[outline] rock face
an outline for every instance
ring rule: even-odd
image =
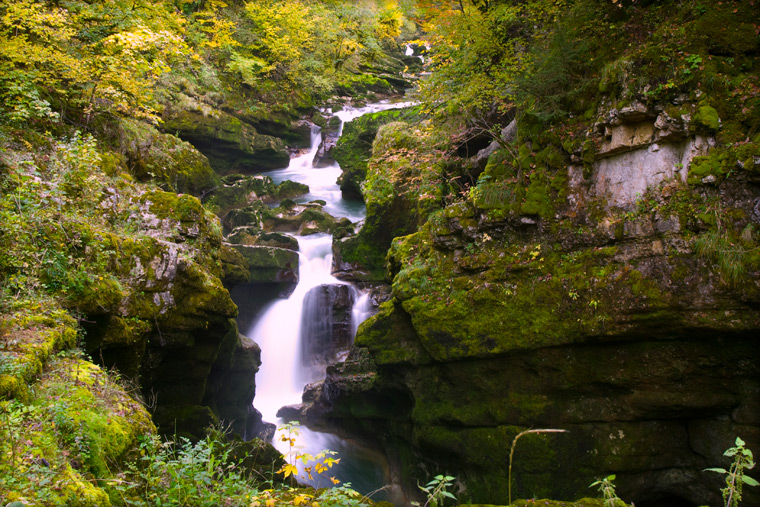
[[[352,342],[352,309],[354,301],[354,296],[350,286],[346,285],[320,285],[310,290],[304,298],[301,320],[301,353],[302,363],[308,368],[324,371],[326,366],[338,362],[339,358],[347,354]]]
[[[698,135],[689,135],[689,118],[687,114],[676,119],[672,118],[664,111],[656,114],[640,103],[635,103],[631,106],[609,112],[605,121],[595,124],[599,145],[593,165],[592,180],[592,195],[597,198],[606,198],[608,206],[631,208],[647,191],[665,181],[676,181],[686,184],[688,168],[695,157],[706,155],[710,147],[715,145],[714,139]]]
[[[284,142],[279,138],[259,133],[254,126],[232,115],[185,97],[184,109],[178,110],[167,110],[165,114],[165,129],[169,132],[176,133],[180,138],[189,142],[208,158],[213,168],[220,174],[243,173],[253,173],[265,170],[286,167],[290,158]]]
[[[239,336],[235,319],[237,310],[227,290],[222,286],[220,265],[221,231],[218,220],[204,209],[198,199],[191,196],[155,191],[141,194],[127,206],[132,210],[131,218],[140,228],[141,236],[134,238],[110,237],[112,270],[118,282],[103,280],[91,299],[77,301],[77,308],[87,316],[87,352],[110,366],[116,366],[125,375],[139,382],[146,399],[154,408],[154,420],[163,431],[201,434],[203,428],[221,418],[235,423],[235,429],[242,431],[246,424],[246,414],[240,413],[239,407],[247,407],[254,396],[253,372],[257,369],[258,351]],[[103,205],[117,207],[120,196],[115,192]],[[241,378],[240,372],[247,369],[250,374],[246,379]]]
[[[514,454],[513,495],[572,499],[585,495],[594,478],[616,473],[619,496],[638,505],[666,501],[718,505],[721,479],[701,470],[727,464],[721,453],[740,435],[752,449],[760,448],[760,349],[757,344],[760,328],[760,265],[750,246],[741,246],[744,275],[736,280],[704,241],[724,241],[707,231],[715,216],[730,230],[752,230],[760,224],[755,212],[760,192],[749,176],[725,182],[718,191],[693,173],[711,158],[709,132],[635,105],[610,115],[595,133],[595,150],[585,168],[571,165],[548,184],[533,178],[521,202],[459,203],[433,215],[417,233],[394,239],[387,260],[393,298],[359,332],[347,362],[330,369],[311,409],[366,435],[382,435],[384,447],[411,489],[433,469],[456,475],[472,502],[504,503],[507,497],[506,467],[513,438],[525,428],[558,428],[569,433],[523,436]],[[705,202],[712,202],[712,214],[699,211]]]

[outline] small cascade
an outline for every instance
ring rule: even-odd
[[[351,335],[355,336],[358,330],[359,325],[372,315],[374,308],[371,301],[369,292],[360,293],[356,291],[358,295],[352,309],[351,322]]]
[[[347,106],[333,114],[341,120],[338,132],[338,136],[342,135],[343,127],[346,122],[348,122],[365,114],[374,113],[387,110],[404,108],[414,105],[414,102],[393,102],[383,101],[359,108],[355,108],[350,106]]]

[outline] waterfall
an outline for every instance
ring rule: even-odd
[[[369,292],[365,292],[359,294],[352,308],[351,331],[352,336],[355,336],[360,324],[370,316],[373,312],[373,307],[370,300]]]
[[[262,315],[249,333],[250,337],[260,345],[262,364],[257,376],[257,387],[254,405],[267,421],[277,421],[276,413],[282,406],[300,403],[304,386],[310,381],[314,380],[305,370],[301,360],[300,343],[302,337],[301,326],[305,295],[313,288],[323,284],[343,284],[330,274],[332,261],[331,247],[332,237],[326,234],[321,234],[297,238],[299,245],[299,282],[294,291],[287,299],[275,301],[262,311]]]
[[[305,385],[324,378],[326,366],[344,360],[360,323],[370,316],[373,310],[368,293],[332,276],[332,235],[326,234],[296,237],[299,245],[299,281],[293,293],[286,299],[275,301],[265,308],[248,334],[261,348],[261,367],[257,375],[254,405],[262,414],[264,421],[275,422],[281,427],[286,421],[278,420],[277,413],[284,406],[300,404]],[[342,171],[337,164],[314,168],[314,161],[322,139],[320,127],[312,127],[310,149],[292,158],[287,168],[268,173],[276,184],[288,179],[306,184],[310,189],[309,194],[296,198],[297,203],[319,199],[325,201],[324,210],[337,218],[346,217],[355,222],[364,218],[365,210],[363,203],[343,200],[337,181]],[[330,472],[360,491],[368,492],[388,484],[388,465],[378,453],[347,442],[334,435],[300,427],[297,443],[303,452],[316,454],[325,449],[339,451],[340,465]],[[361,108],[347,107],[335,115],[341,118],[340,130],[345,122],[367,113],[406,106],[410,104],[385,102]],[[315,476],[313,481],[298,479],[317,487],[330,486],[328,479]],[[288,451],[288,444],[275,438],[273,444],[285,455]]]

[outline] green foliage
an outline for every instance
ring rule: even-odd
[[[153,434],[143,438],[139,448],[141,456],[138,461],[129,463],[119,480],[113,481],[111,497],[124,505],[137,507],[170,505],[185,506],[248,505],[252,496],[256,491],[256,482],[248,478],[244,470],[230,460],[231,446],[217,435],[211,434],[195,443],[181,437],[178,442],[164,440]]]
[[[12,125],[19,125],[36,120],[49,120],[56,121],[60,115],[52,110],[50,102],[40,97],[40,91],[35,87],[33,76],[18,70],[9,71],[0,73],[0,103],[4,104],[3,114],[0,118],[0,122]]]
[[[617,495],[613,481],[617,477],[613,474],[596,481],[589,485],[590,488],[596,487],[604,499],[604,507],[615,507],[619,505],[626,505]]]
[[[735,442],[735,446],[728,449],[724,452],[724,456],[733,458],[733,462],[728,470],[721,468],[709,468],[704,470],[723,474],[725,475],[726,487],[721,490],[725,507],[738,507],[740,501],[742,497],[742,490],[744,485],[752,486],[756,486],[760,485],[758,481],[746,475],[744,471],[754,468],[755,464],[752,453],[750,449],[745,448],[745,443],[741,438],[737,437]]]
[[[548,39],[534,47],[531,59],[533,63],[518,79],[516,85],[516,93],[519,103],[530,110],[541,122],[552,123],[585,108],[581,101],[595,91],[597,81],[590,77],[592,61],[588,58],[590,54],[589,41],[578,29],[583,27],[583,19],[578,18],[577,11],[572,11],[571,17],[562,22]]]
[[[108,271],[109,244],[95,242],[90,225],[112,231],[108,217],[94,207],[103,197],[104,188],[111,180],[101,172],[102,157],[93,137],[76,132],[73,136],[53,142],[49,149],[35,158],[22,152],[6,151],[8,171],[0,177],[3,192],[0,196],[0,209],[3,252],[0,256],[0,268],[11,276],[2,285],[7,296],[19,297],[38,292],[61,294],[66,297],[79,298],[90,295],[95,286],[114,278]],[[118,219],[120,210],[114,209],[111,218]]]
[[[516,79],[530,66],[531,58],[527,50],[534,41],[540,40],[546,35],[544,31],[567,5],[564,1],[532,0],[518,3],[506,2],[486,3],[485,9],[465,3],[447,8],[428,9],[422,26],[433,49],[429,55],[432,74],[421,82],[421,94],[429,104],[444,103],[446,113],[459,114],[489,109],[493,104],[503,110],[509,107],[514,97]]]
[[[418,485],[418,488],[427,496],[427,500],[422,507],[444,507],[447,498],[453,501],[456,501],[456,497],[448,490],[453,486],[455,477],[446,475],[438,475],[436,476],[424,486]],[[411,502],[412,505],[419,506],[419,502]]]
[[[752,224],[747,225],[739,238],[732,238],[727,229],[718,224],[716,228],[701,234],[694,240],[694,247],[697,254],[713,262],[716,266],[724,281],[731,285],[736,285],[744,278],[752,253],[760,248],[754,243],[754,228]]]
[[[350,482],[343,485],[325,489],[315,498],[315,503],[321,507],[369,507],[369,503],[365,502],[366,498],[361,496],[358,492],[352,489]]]
[[[405,21],[404,12],[393,3],[369,2],[357,5],[341,1],[318,3],[302,1],[268,0],[264,2],[246,2],[244,9],[244,17],[235,36],[240,43],[233,49],[225,70],[271,105],[310,105],[316,97],[324,97],[337,87],[356,78],[360,64],[373,64],[381,56],[383,49],[392,46]]]
[[[511,204],[514,200],[515,190],[509,185],[503,182],[492,183],[490,175],[484,174],[478,180],[477,186],[471,187],[470,196],[474,204],[481,209],[497,209],[504,208]]]
[[[53,9],[43,1],[25,0],[7,6],[0,14],[0,65],[6,77],[0,82],[0,95],[12,97],[0,110],[3,122],[16,123],[25,119],[39,119],[58,120],[58,116],[52,113],[50,104],[77,108],[87,123],[95,112],[133,115],[156,120],[157,105],[153,91],[159,76],[169,70],[169,66],[179,58],[186,58],[191,52],[182,37],[181,21],[168,3],[143,0],[134,2],[120,1],[104,3],[72,2],[67,9]]]

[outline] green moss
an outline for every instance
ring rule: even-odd
[[[754,27],[750,20],[754,18],[753,6],[746,4],[737,4],[736,9],[724,8],[707,8],[694,23],[692,29],[687,32],[692,44],[701,46],[712,54],[737,56],[757,50],[759,44]]]
[[[699,128],[705,129],[709,132],[714,133],[720,129],[720,120],[717,112],[713,107],[705,105],[698,108],[693,117],[693,123]]]
[[[286,180],[279,184],[277,188],[276,194],[278,198],[291,198],[308,193],[309,189],[308,185],[307,185],[289,180]]]
[[[338,182],[345,197],[362,198],[361,185],[366,177],[368,164],[372,151],[372,145],[378,130],[383,125],[404,118],[412,117],[416,114],[414,109],[397,109],[364,115],[344,125],[343,132],[337,143],[336,147],[332,150],[332,154],[343,170]]]
[[[423,364],[429,361],[429,356],[416,338],[416,333],[408,316],[390,301],[381,305],[379,312],[363,325],[357,333],[355,342],[358,346],[365,347],[371,352],[374,362],[379,365],[398,364]]]
[[[549,193],[547,189],[547,184],[544,176],[539,173],[533,173],[530,178],[530,183],[526,191],[525,199],[520,208],[520,213],[531,215],[537,215],[544,219],[552,218],[554,209]]]
[[[92,363],[72,357],[58,357],[51,360],[39,380],[27,405],[0,405],[2,411],[11,410],[16,427],[0,441],[0,450],[7,457],[8,445],[16,445],[19,475],[4,469],[0,483],[0,501],[24,500],[37,504],[51,505],[104,506],[110,505],[109,498],[96,478],[109,478],[114,470],[119,468],[137,446],[137,438],[154,430],[150,417],[142,406],[127,396],[120,384]],[[14,487],[5,489],[7,479],[11,479]],[[34,466],[44,458],[46,466]]]
[[[28,395],[27,386],[43,371],[43,367],[52,359],[55,353],[73,347],[76,342],[78,333],[75,320],[60,310],[53,310],[49,313],[26,315],[20,314],[0,319],[0,331],[8,344],[0,354],[0,373],[2,377],[0,393],[0,399],[26,399]],[[36,312],[41,309],[37,305]]]
[[[715,150],[710,155],[695,157],[690,164],[688,176],[688,183],[693,185],[702,183],[717,182],[721,180],[731,169],[729,166],[729,156],[724,150]]]

